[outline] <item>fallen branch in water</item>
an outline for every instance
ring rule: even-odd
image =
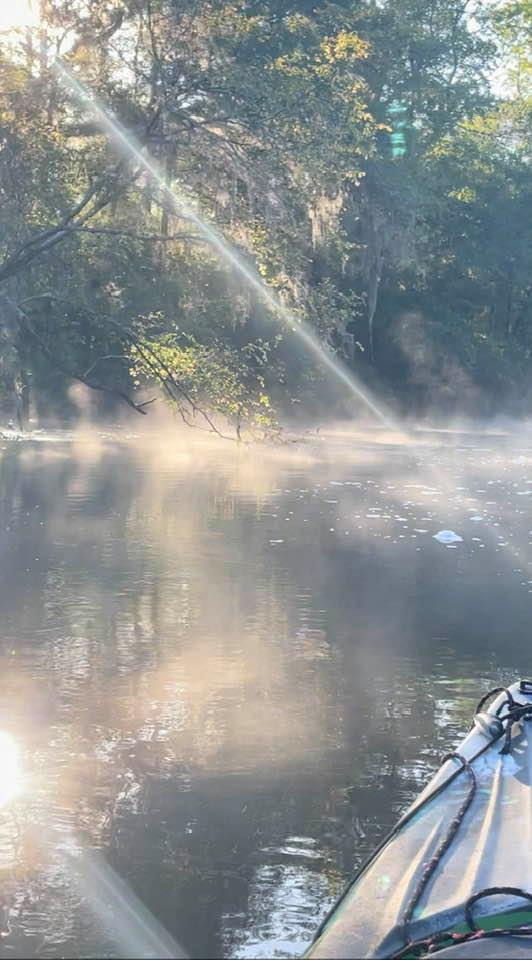
[[[105,321],[108,325],[115,328],[137,352],[171,401],[184,423],[189,427],[215,434],[221,438],[235,442],[241,440],[239,436],[232,437],[220,431],[208,413],[194,400],[151,346],[148,340],[137,335],[127,326],[108,316]],[[91,389],[115,395],[138,413],[145,415],[147,406],[155,402],[156,397],[138,404],[123,390],[94,381],[90,376],[98,365],[104,361],[121,360],[131,363],[131,357],[124,355],[110,354],[99,357],[83,372],[73,371],[56,358],[46,341],[22,307],[34,302],[62,303],[70,307],[70,301],[66,298],[49,291],[27,298],[18,305],[10,301],[11,309],[19,312],[19,325],[23,326],[39,345],[52,366],[69,378],[82,383]],[[83,307],[82,311],[101,322],[102,318],[89,308]],[[202,426],[192,420],[198,414],[207,426]],[[3,299],[9,300],[6,295],[2,294]]]

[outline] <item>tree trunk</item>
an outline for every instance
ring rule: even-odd
[[[368,306],[368,334],[370,358],[372,365],[375,359],[374,350],[374,320],[376,311],[384,261],[384,252],[381,239],[377,232],[374,254],[370,267],[368,279],[367,304]]]
[[[15,419],[21,430],[24,422],[23,403],[23,385],[24,381],[18,348],[19,325],[17,321],[16,313],[8,297],[2,296],[0,300],[0,385],[7,393],[9,408],[9,415]]]
[[[513,301],[513,272],[510,270],[507,275],[506,284],[506,328],[507,336],[511,337],[513,333],[513,322],[514,318]]]
[[[20,432],[24,432],[25,416],[25,407],[24,396],[25,392],[24,375],[22,368],[19,368],[15,377],[13,386],[14,396],[14,401],[16,421]]]

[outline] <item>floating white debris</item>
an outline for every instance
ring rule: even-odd
[[[469,519],[474,522],[481,522],[484,518],[480,515],[476,515],[469,518]]]
[[[284,543],[284,540],[282,539],[272,539],[268,542],[272,545],[281,544],[279,543]]]
[[[441,543],[446,545],[458,542],[463,542],[463,538],[453,531],[451,530],[442,530],[437,533],[432,537],[437,540]]]

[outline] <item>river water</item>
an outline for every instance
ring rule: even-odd
[[[165,433],[139,439],[82,433],[0,444],[0,884],[1,955],[13,957],[119,956],[122,949],[116,930],[72,881],[72,865],[62,838],[100,855],[192,957],[299,957],[335,895],[424,784],[442,756],[466,730],[475,702],[488,687],[531,673],[532,555],[532,437],[501,435],[419,434],[415,440],[337,432],[270,450]],[[447,546],[433,537],[444,528],[463,538]]]

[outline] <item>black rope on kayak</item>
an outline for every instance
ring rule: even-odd
[[[522,705],[514,703],[513,707],[509,709],[508,713],[500,717],[501,722],[507,721],[504,735],[505,741],[503,746],[499,752],[503,755],[511,753],[513,725],[521,720],[527,720],[532,719],[532,705],[528,704]]]
[[[466,903],[464,909],[466,922],[471,932],[476,934],[480,929],[476,926],[473,915],[473,906],[479,901],[485,898],[497,895],[508,895],[524,899],[532,904],[532,894],[520,888],[508,886],[486,888],[471,896]]]
[[[457,773],[466,771],[470,777],[470,788],[458,812],[451,822],[445,835],[434,855],[426,864],[419,882],[404,911],[402,922],[403,933],[406,941],[404,948],[394,956],[398,958],[406,955],[415,948],[427,947],[433,951],[450,940],[454,943],[462,942],[475,936],[496,935],[500,936],[505,933],[515,933],[516,929],[493,931],[478,930],[474,923],[472,909],[477,902],[485,897],[500,894],[513,895],[527,900],[532,903],[532,894],[519,888],[511,887],[499,887],[487,888],[470,897],[464,906],[466,921],[471,931],[464,935],[445,933],[418,942],[408,941],[407,930],[415,909],[441,860],[453,841],[475,795],[477,783],[471,764],[484,750],[482,750],[468,762],[459,754],[450,754],[442,760],[442,764],[448,759],[457,759],[462,763]],[[506,699],[501,702],[495,713],[501,723],[500,732],[494,734],[489,743],[489,747],[504,735],[504,744],[500,751],[501,756],[511,753],[513,727],[516,722],[532,719],[532,703],[523,704],[516,702],[508,688],[494,688],[481,699],[477,707],[476,714],[497,694],[506,693]],[[527,935],[532,935],[532,926],[518,928]],[[447,780],[446,784],[451,782],[452,777]]]
[[[440,950],[451,946],[456,946],[480,939],[491,939],[499,937],[517,936],[519,937],[532,936],[532,926],[527,925],[504,928],[496,928],[489,930],[482,929],[463,933],[444,932],[428,938],[410,942],[398,952],[393,955],[393,960],[403,960],[414,955],[421,959],[434,955]]]
[[[447,831],[432,856],[425,865],[420,878],[408,902],[403,914],[402,921],[403,932],[406,940],[408,933],[408,927],[411,921],[414,911],[425,891],[432,877],[439,865],[443,857],[451,845],[475,796],[477,785],[476,777],[470,763],[459,753],[454,752],[447,755],[442,759],[442,764],[449,760],[457,760],[461,765],[461,770],[465,771],[469,778],[469,788],[459,809],[450,822]]]
[[[344,899],[386,846],[430,803],[443,793],[465,770],[475,776],[471,765],[492,747],[504,735],[506,741],[500,753],[510,753],[513,726],[516,721],[522,719],[532,719],[532,703],[524,704],[517,703],[507,687],[499,687],[490,691],[480,700],[475,713],[479,713],[488,701],[501,692],[506,695],[494,714],[501,720],[500,727],[467,762],[461,755],[449,754],[444,761],[454,757],[460,759],[460,765],[447,778],[404,814],[394,827],[382,840],[372,854],[360,867],[347,887],[328,912],[320,924],[314,938],[313,944],[321,937],[330,919]],[[393,956],[399,958],[407,955],[409,950],[417,945],[410,940]],[[460,825],[458,822],[449,842],[439,856],[439,862],[453,840]],[[461,817],[461,822],[473,798],[467,803],[471,789],[464,801],[467,806]],[[441,934],[443,940],[453,939],[459,935]],[[422,894],[436,867],[434,867],[423,887]],[[532,681],[529,688],[521,692],[532,695]],[[428,942],[425,938],[418,942],[420,946]],[[409,922],[403,921],[405,932]],[[410,920],[416,903],[410,911]],[[435,937],[430,942],[435,943],[439,938]],[[502,714],[504,708],[508,708],[506,713]],[[411,907],[409,902],[407,910]]]
[[[480,928],[476,925],[473,914],[473,907],[481,900],[488,897],[498,895],[510,896],[523,899],[532,904],[532,894],[522,888],[509,886],[498,886],[484,889],[470,897],[464,905],[465,920],[469,929],[466,933],[455,933],[447,931],[414,941],[408,941],[402,949],[393,955],[394,960],[398,960],[413,954],[421,957],[434,953],[450,944],[459,945],[474,939],[488,938],[504,936],[532,936],[532,924],[486,930]]]
[[[512,709],[515,705],[515,701],[509,689],[505,687],[496,687],[489,691],[482,697],[477,705],[475,712],[475,715],[481,712],[485,705],[499,693],[505,693],[507,700],[502,702],[497,711],[497,716],[502,708],[507,702]]]
[[[476,777],[471,764],[460,753],[450,753],[442,759],[442,766],[447,760],[456,759],[461,763],[460,771],[468,772],[470,787],[457,813],[450,823],[447,831],[432,857],[425,865],[418,883],[406,906],[402,920],[403,935],[408,943],[408,927],[412,919],[413,914],[441,860],[451,845],[475,796],[477,785]],[[532,704],[518,704],[506,688],[495,688],[479,701],[476,713],[480,711],[487,701],[497,693],[506,693],[507,699],[501,703],[496,713],[501,721],[501,733],[493,739],[498,739],[504,732],[505,742],[499,754],[504,755],[511,751],[513,725],[520,720],[532,718]],[[480,899],[498,893],[514,894],[532,901],[532,895],[518,888],[508,887],[494,887],[481,891],[470,898],[465,905],[466,921],[472,932],[476,931],[472,917],[472,906]],[[507,705],[508,711],[501,716],[501,711]]]
[[[329,921],[341,903],[364,873],[371,865],[382,851],[400,832],[404,828],[415,818],[422,809],[439,796],[450,786],[465,769],[463,764],[461,764],[441,783],[436,787],[419,802],[410,808],[381,841],[373,852],[360,867],[346,888],[334,903],[320,924],[314,938],[313,943],[317,941],[322,934]],[[502,728],[501,733],[488,740],[476,754],[470,759],[469,764],[489,750],[502,734]]]

